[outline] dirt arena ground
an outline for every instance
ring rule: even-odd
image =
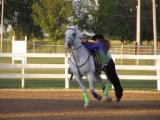
[[[122,101],[116,104],[113,90],[110,94],[113,96],[113,100],[111,103],[107,103],[100,101],[95,101],[91,95],[91,103],[90,107],[86,108],[83,107],[83,103],[81,93],[79,90],[41,90],[43,89],[37,90],[23,90],[19,89],[15,90],[11,90],[1,89],[0,92],[0,120],[160,120],[160,92],[153,92],[125,91]]]

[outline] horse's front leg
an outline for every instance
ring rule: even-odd
[[[94,81],[96,78],[94,74],[93,73],[89,73],[87,77],[88,77],[89,84],[89,88],[91,93],[94,97],[95,98],[98,100],[101,100],[102,99],[101,95],[98,94],[95,90],[93,85]]]
[[[78,74],[74,74],[75,79],[78,83],[79,84],[83,94],[84,103],[84,107],[88,107],[90,102],[89,96],[87,91],[83,84],[82,79],[82,77]]]

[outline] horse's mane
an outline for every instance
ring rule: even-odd
[[[105,39],[106,46],[108,49],[109,51],[111,47],[110,41],[107,39]]]

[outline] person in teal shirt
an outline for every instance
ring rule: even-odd
[[[96,68],[101,70],[99,71],[102,71],[102,69],[105,73],[110,82],[113,84],[115,92],[115,95],[117,99],[117,101],[118,103],[121,99],[123,95],[123,89],[121,85],[120,81],[115,68],[115,64],[113,60],[109,51],[110,47],[110,44],[108,40],[106,40],[102,34],[97,34],[93,36],[92,39],[95,42],[90,42],[86,40],[83,42],[82,40],[82,44],[94,55],[92,56],[98,55],[99,58],[102,65],[101,64],[101,68]],[[99,75],[102,73],[98,71],[100,70],[98,70],[97,74],[98,73]],[[100,66],[95,66],[98,67]]]
[[[113,84],[115,92],[115,95],[117,99],[117,101],[118,103],[121,99],[123,95],[123,89],[118,76],[115,68],[115,64],[113,60],[109,51],[110,47],[110,44],[108,40],[105,40],[104,36],[100,34],[97,34],[93,36],[92,39],[96,41],[95,45],[90,47],[90,48],[94,49],[98,49],[98,53],[100,57],[102,64],[104,64],[103,70],[105,73],[110,82]]]
[[[107,65],[111,57],[110,53],[107,51],[109,51],[109,47],[111,46],[107,45],[106,46],[107,42],[104,38],[103,35],[99,34],[97,34],[93,36],[92,39],[93,40],[95,41],[93,42],[88,42],[88,41],[83,43],[84,42],[82,42],[86,48],[93,53],[96,51],[96,52],[101,64],[101,68],[102,70],[104,66]]]

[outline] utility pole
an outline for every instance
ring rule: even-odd
[[[152,4],[153,14],[153,31],[154,45],[154,53],[156,56],[157,52],[157,28],[156,15],[156,0],[152,0]]]
[[[4,0],[1,0],[1,51],[0,51],[2,54],[2,50],[3,38],[3,19],[4,7]]]
[[[141,29],[141,23],[140,25],[141,20],[140,16],[141,10],[141,0],[137,0],[137,5],[138,3],[137,8],[137,30],[136,37],[137,51],[138,55],[139,53],[140,44],[140,40],[141,36],[140,38],[141,34],[141,31],[140,33]]]

